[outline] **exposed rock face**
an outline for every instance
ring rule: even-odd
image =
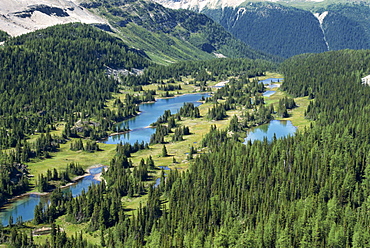
[[[244,0],[154,0],[157,2],[161,4],[166,7],[176,9],[189,9],[193,10],[200,11],[205,8],[217,8],[230,7],[234,7],[239,6],[242,2],[243,4]]]
[[[166,7],[174,9],[189,9],[197,11],[201,11],[205,8],[211,9],[215,9],[227,7],[236,7],[247,1],[245,0],[152,0],[154,1],[161,4]],[[321,2],[325,0],[258,0],[261,2],[286,2],[284,3],[291,2]]]
[[[93,23],[106,24],[106,21],[90,12],[77,4],[80,4],[75,0],[70,1],[64,0],[2,0],[0,7],[0,29],[5,31],[10,35],[15,36],[34,31],[35,30],[45,28],[52,25],[68,23],[72,22]]]

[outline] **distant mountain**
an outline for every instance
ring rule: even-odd
[[[224,27],[243,42],[255,49],[268,53],[284,57],[288,57],[303,53],[322,52],[331,50],[350,49],[370,49],[370,12],[369,1],[332,1],[328,0],[324,1],[262,1],[258,2],[252,1],[241,3],[243,1],[214,1],[210,0],[206,1],[188,1],[184,0],[180,1],[163,0],[165,5],[174,7],[175,5],[198,10],[210,17]]]
[[[78,22],[90,24],[91,23],[106,23],[106,21],[98,16],[94,15],[85,9],[80,7],[76,0],[5,0],[1,0],[0,13],[0,30],[2,30],[13,36],[15,36],[58,24],[62,24],[74,22]]]
[[[148,0],[85,0],[81,2],[77,0],[31,0],[27,1],[21,0],[3,0],[0,9],[0,29],[13,36],[19,35],[58,24],[63,24],[73,22],[78,22],[91,24],[123,39],[128,45],[144,51],[153,61],[164,64],[181,60],[198,59],[209,59],[219,57],[241,57],[271,59],[271,55],[256,51],[244,43],[234,37],[220,25],[206,15],[186,10],[173,10]],[[1,34],[0,43],[7,35]]]
[[[228,7],[236,7],[246,2],[272,2],[291,5],[298,6],[314,6],[320,4],[327,4],[343,2],[343,3],[350,2],[366,2],[370,0],[361,0],[363,1],[355,0],[246,0],[187,0],[152,0],[161,4],[166,7],[174,9],[189,9],[197,11],[201,11],[204,9],[216,9]]]
[[[370,7],[366,4],[353,4],[331,5],[326,8],[319,8],[317,13],[273,3],[249,3],[235,8],[228,7],[221,9],[205,9],[203,12],[218,22],[238,38],[252,47],[259,50],[284,57],[288,57],[303,53],[318,52],[322,52],[330,50],[351,49],[370,49],[369,26]]]
[[[361,2],[360,3],[344,4],[331,4],[324,8],[313,9],[312,11],[318,13],[327,13],[327,15],[323,21],[323,28],[330,46],[330,50],[336,50],[345,48],[362,49],[362,48],[369,49],[370,47],[370,3]],[[351,44],[349,48],[347,44]]]
[[[195,59],[206,59],[218,57],[237,57],[260,58],[270,59],[272,56],[258,52],[239,40],[235,38],[220,25],[205,15],[187,10],[174,10],[166,8],[161,5],[148,0],[130,0],[126,1],[116,0],[106,0],[104,1],[90,1],[81,3],[81,6],[100,16],[104,17],[109,23],[112,30],[128,44],[138,49],[142,49],[154,60],[161,63],[170,63],[178,60]]]
[[[254,3],[241,7],[235,8],[227,7],[223,9],[208,9],[203,11],[208,15],[212,17],[238,38],[251,46],[257,49],[284,57],[289,57],[294,55],[303,53],[322,52],[327,50],[324,37],[318,19],[313,15],[310,12],[294,8],[271,3]]]

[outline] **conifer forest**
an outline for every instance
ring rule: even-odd
[[[232,57],[203,60],[185,60],[164,65],[151,60],[145,51],[131,47],[120,39],[91,25],[73,23],[54,26],[16,37],[0,33],[0,39],[5,41],[0,47],[0,202],[4,210],[17,196],[33,194],[47,195],[47,201],[42,201],[29,211],[34,213],[32,220],[12,219],[0,229],[0,247],[75,247],[164,247],[370,247],[370,86],[362,84],[361,79],[370,74],[370,50],[344,50],[302,54],[282,60]],[[197,103],[186,102],[175,112],[165,108],[154,122],[145,128],[154,129],[148,142],[107,144],[106,140],[115,135],[130,134],[131,127],[119,124],[141,114],[140,104],[152,104],[156,101],[194,93],[205,94]],[[247,131],[275,120],[295,120],[300,112],[302,122],[295,134],[280,138],[245,141]],[[84,177],[86,168],[96,163],[104,166],[99,181],[76,196],[62,187]],[[262,95],[269,89],[259,79],[278,74],[283,78],[271,99]]]

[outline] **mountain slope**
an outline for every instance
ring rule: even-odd
[[[0,29],[14,36],[30,32],[50,26],[58,24],[62,24],[74,22],[88,23],[105,23],[106,21],[98,16],[92,14],[84,8],[81,8],[76,0],[66,1],[68,0],[1,0],[0,11]]]
[[[238,38],[256,49],[284,57],[289,57],[301,53],[322,52],[327,50],[322,31],[318,19],[313,15],[310,12],[294,8],[271,3],[251,3],[242,7],[234,8],[229,7],[222,9],[207,9],[203,12],[212,17]]]
[[[175,62],[180,60],[199,59],[210,59],[218,57],[234,57],[267,58],[271,60],[271,56],[254,50],[234,37],[221,26],[205,15],[185,10],[172,10],[147,0],[132,0],[128,1],[114,0],[99,0],[95,1],[85,0],[74,0],[70,1],[64,0],[29,0],[4,0],[4,5],[0,6],[0,29],[13,36],[19,35],[58,24],[77,22],[92,24],[112,34],[121,38],[129,45],[146,52],[153,61],[164,64]]]
[[[326,6],[328,7],[311,10],[320,13],[328,12],[328,16],[323,19],[323,27],[331,45],[330,50],[336,50],[350,47],[353,49],[366,49],[370,48],[370,4],[363,2],[358,3],[336,4]]]
[[[329,0],[321,1],[249,1],[242,3],[242,1],[225,2],[220,0],[214,1],[210,0],[206,1],[176,1],[166,0],[162,2],[166,6],[190,8],[200,11],[222,25],[236,37],[253,48],[262,51],[284,57],[288,57],[303,53],[318,52],[322,52],[331,50],[350,49],[366,49],[370,48],[370,6],[369,1],[333,1]]]
[[[61,121],[65,121],[76,113],[84,112],[96,121],[103,130],[114,122],[110,111],[105,108],[107,99],[112,98],[112,93],[118,91],[118,82],[107,76],[107,68],[131,70],[133,68],[142,69],[151,65],[150,61],[141,54],[125,45],[121,40],[86,24],[74,23],[70,24],[58,25],[19,36],[8,40],[0,50],[0,99],[2,103],[0,107],[0,148],[13,147],[28,135],[45,132],[50,124]]]
[[[310,7],[320,5],[324,5],[332,3],[336,3],[343,2],[343,3],[350,2],[354,2],[351,0],[246,0],[248,1],[242,0],[153,0],[159,3],[166,7],[174,9],[189,9],[197,11],[201,11],[204,9],[216,9],[228,7],[235,7],[239,6],[245,2],[274,2],[283,4],[287,4],[293,6],[299,6]],[[361,2],[367,2],[367,0]]]
[[[330,5],[325,8],[312,9],[312,12],[292,7],[271,3],[248,3],[236,8],[212,9],[205,9],[203,12],[222,25],[239,39],[256,49],[284,57],[288,57],[303,53],[312,52],[322,52],[330,50],[351,49],[366,49],[370,48],[370,20],[368,16],[370,15],[370,9],[369,5],[364,3],[358,4],[353,3],[349,4],[340,4]]]
[[[153,59],[161,63],[167,63],[179,60],[194,59],[206,59],[213,58],[217,56],[238,57],[261,58],[271,58],[271,56],[258,52],[252,49],[244,43],[236,39],[220,25],[205,15],[186,10],[176,10],[168,9],[154,2],[143,0],[122,1],[116,0],[110,0],[106,1],[83,2],[81,5],[96,14],[102,16],[107,19],[113,29],[127,44],[145,50],[148,55]]]

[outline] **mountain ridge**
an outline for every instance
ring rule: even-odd
[[[84,8],[79,5],[80,1],[72,0],[69,1],[65,0],[22,0],[18,1],[10,0],[2,0],[2,5],[0,8],[0,29],[6,32],[12,36],[16,36],[58,24],[64,24],[74,22],[79,22],[89,24],[95,23],[106,24],[106,21],[98,16],[92,14]]]
[[[188,9],[200,12],[205,9],[215,9],[229,7],[237,7],[247,2],[268,2],[284,4],[291,5],[300,5],[309,3],[314,4],[326,3],[345,2],[356,2],[358,1],[346,0],[339,0],[334,1],[328,0],[246,0],[189,0],[152,0],[159,3],[166,7],[176,9]]]
[[[0,29],[6,32],[12,36],[16,36],[58,24],[64,24],[74,22],[90,24],[121,38],[130,46],[143,51],[153,60],[158,63],[167,64],[182,60],[197,59],[210,59],[220,57],[272,58],[271,56],[254,50],[244,43],[238,40],[221,26],[205,15],[187,10],[174,10],[166,8],[154,2],[146,0],[132,0],[126,1],[116,0],[94,1],[88,0],[84,1],[74,0],[70,1],[62,0],[35,0],[25,1],[5,0],[5,5],[0,8]]]
[[[242,4],[238,7],[228,7],[216,9],[205,9],[201,12],[209,16],[238,38],[255,49],[287,58],[288,57],[303,53],[317,53],[331,50],[352,49],[370,49],[370,43],[370,5],[364,2],[358,3],[348,3],[330,4],[325,7],[320,7],[314,8],[309,11],[305,9],[271,2],[261,2],[255,3],[250,2]]]
[[[90,11],[100,16],[104,16],[111,26],[122,39],[134,47],[149,51],[147,54],[153,58],[157,55],[150,54],[154,51],[164,57],[168,55],[173,59],[162,60],[161,63],[173,62],[176,60],[190,59],[192,57],[198,59],[206,59],[226,56],[227,57],[267,58],[271,60],[271,56],[254,50],[244,43],[236,39],[219,24],[215,22],[204,14],[186,10],[173,10],[151,1],[144,0],[140,1],[136,0],[125,1],[113,0],[106,1],[90,1],[82,4]]]

